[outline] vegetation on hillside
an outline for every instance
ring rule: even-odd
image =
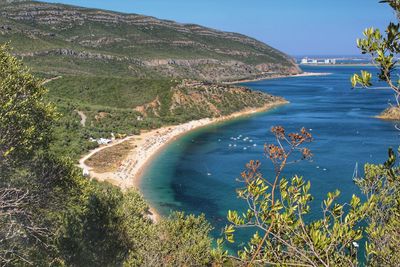
[[[67,155],[75,159],[88,150],[97,145],[88,139],[92,138],[110,138],[112,133],[116,136],[123,136],[135,134],[139,134],[141,130],[155,129],[165,125],[171,125],[208,117],[217,117],[229,114],[249,108],[259,108],[265,105],[284,101],[281,98],[250,90],[243,87],[213,84],[186,80],[156,79],[152,80],[131,78],[99,77],[84,77],[79,79],[74,76],[66,76],[50,81],[44,85],[50,89],[47,98],[56,105],[61,117],[55,128],[55,141],[50,148],[59,154]],[[81,122],[81,118],[78,112],[84,113],[86,119],[84,126]]]
[[[280,74],[294,74],[300,72],[293,60],[283,53],[261,42],[240,34],[224,32],[196,25],[178,23],[135,14],[128,14],[56,4],[27,1],[1,1],[0,24],[0,42],[11,42],[15,53],[23,57],[26,63],[42,75],[70,75],[85,76],[89,75],[145,78],[174,77],[219,81],[226,80],[235,80]]]
[[[241,176],[244,186],[237,191],[239,198],[249,205],[244,214],[238,211],[229,211],[228,216],[229,223],[224,230],[226,241],[234,242],[236,233],[240,228],[255,229],[255,233],[246,247],[236,254],[230,254],[223,248],[224,240],[217,240],[215,250],[209,235],[211,227],[204,217],[175,213],[155,224],[148,218],[149,208],[137,191],[129,190],[125,192],[107,183],[99,183],[86,179],[69,158],[61,156],[63,149],[57,142],[74,142],[75,138],[86,138],[97,131],[102,134],[126,126],[126,121],[119,124],[118,119],[136,120],[148,127],[189,117],[179,117],[183,106],[194,118],[206,110],[194,106],[189,95],[213,108],[208,110],[215,115],[222,115],[238,108],[264,104],[270,96],[235,87],[210,85],[203,83],[187,88],[184,81],[166,81],[174,85],[160,90],[164,83],[154,86],[143,81],[150,88],[149,97],[141,101],[139,96],[133,96],[129,90],[142,80],[132,80],[114,90],[133,99],[121,99],[122,107],[114,106],[118,103],[106,89],[103,96],[92,92],[109,81],[86,78],[86,86],[75,85],[70,95],[58,87],[65,86],[61,78],[50,82],[59,85],[47,95],[42,80],[37,79],[11,54],[6,46],[0,46],[0,262],[2,266],[181,266],[243,266],[263,266],[267,265],[290,266],[356,266],[362,263],[369,266],[399,266],[400,253],[399,233],[400,211],[400,170],[397,160],[400,151],[389,150],[389,159],[382,165],[366,164],[364,177],[354,180],[364,194],[363,198],[353,196],[348,204],[337,203],[339,191],[331,192],[323,202],[321,218],[314,220],[305,219],[310,212],[310,183],[297,176],[286,180],[281,173],[293,154],[299,153],[295,161],[309,159],[312,155],[306,144],[312,140],[310,133],[303,129],[298,133],[287,134],[283,127],[272,127],[277,143],[264,146],[266,157],[274,163],[273,175],[263,176],[259,171],[260,162],[251,161]],[[384,63],[382,73],[390,83],[393,70],[391,55],[378,54],[378,59]],[[352,79],[354,84],[369,85],[369,74],[365,73]],[[88,120],[83,126],[77,111],[87,112]],[[399,0],[385,1],[398,11]],[[393,47],[383,49],[396,49],[398,43],[396,34],[394,39],[389,38]],[[67,84],[76,83],[75,79],[65,75]],[[227,104],[220,107],[218,101],[223,95]],[[251,103],[251,96],[256,96],[261,102]],[[379,50],[379,42],[371,47]],[[161,93],[169,96],[161,100]],[[365,252],[360,244],[365,241]],[[63,133],[66,139],[57,139]],[[60,134],[59,129],[69,129]]]
[[[68,160],[48,149],[53,135],[51,129],[57,116],[54,106],[44,99],[45,92],[40,80],[34,78],[18,60],[9,54],[6,46],[0,46],[0,121],[0,158],[0,266],[45,266],[49,265],[70,266],[154,266],[155,263],[167,266],[196,266],[209,264],[211,260],[211,240],[208,235],[211,227],[204,217],[186,216],[181,213],[176,213],[155,225],[148,217],[148,207],[136,190],[123,191],[108,184],[90,181],[81,175],[81,171]]]
[[[76,159],[97,145],[90,138],[110,138],[112,134],[119,136],[138,134],[142,130],[154,129],[166,125],[175,124],[195,119],[225,115],[248,108],[257,108],[277,99],[247,90],[242,93],[230,86],[206,83],[201,86],[181,86],[184,78],[206,81],[237,80],[262,76],[297,73],[300,71],[292,60],[281,52],[253,39],[239,34],[223,32],[195,25],[185,25],[146,16],[32,1],[0,1],[0,43],[9,43],[13,48],[12,53],[23,60],[36,76],[42,78],[49,92],[46,98],[56,106],[61,118],[57,121],[54,131],[54,141],[50,147],[53,152]],[[85,116],[85,125],[81,123],[82,116]],[[192,96],[198,97],[196,102]]]

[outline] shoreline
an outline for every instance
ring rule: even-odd
[[[292,78],[301,77],[320,76],[325,76],[333,74],[331,73],[308,72],[303,72],[303,73],[292,75],[274,75],[267,77],[263,77],[251,79],[247,79],[234,81],[228,82],[223,82],[223,84],[231,84],[231,85],[250,82],[255,82],[264,80],[268,80],[284,78]]]
[[[123,190],[134,188],[141,193],[140,186],[144,173],[149,166],[153,158],[157,156],[167,145],[184,135],[192,131],[217,123],[226,121],[245,116],[267,111],[275,107],[290,103],[285,100],[280,100],[275,102],[266,104],[263,107],[247,109],[224,116],[216,118],[206,118],[192,121],[178,125],[168,126],[142,133],[139,135],[130,136],[112,143],[95,149],[83,157],[79,161],[79,166],[91,179],[95,179],[99,181],[107,181],[117,186]],[[103,150],[125,142],[133,142],[134,143],[132,148],[120,165],[117,170],[103,173],[98,173],[85,163],[90,158]],[[146,201],[149,207],[149,218],[156,222],[158,222],[162,216]]]
[[[371,63],[338,63],[340,64],[336,63],[338,64],[299,64],[299,66],[308,66],[325,67],[347,67],[345,66],[352,67],[365,67],[376,66],[375,64]]]

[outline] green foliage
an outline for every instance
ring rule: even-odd
[[[149,208],[141,196],[134,190],[130,190],[124,193],[110,185],[93,183],[84,194],[84,200],[81,204],[70,211],[64,218],[64,223],[57,238],[62,257],[66,265],[79,266],[114,266],[118,265],[131,266],[202,266],[211,263],[211,239],[208,237],[211,227],[203,216],[186,216],[182,213],[177,213],[155,224],[148,218]]]
[[[18,168],[14,167],[8,172],[0,174],[1,181],[0,188],[1,193],[0,202],[1,206],[0,225],[0,254],[6,251],[5,255],[1,255],[1,264],[17,265],[35,262],[39,265],[59,260],[56,239],[58,231],[64,223],[63,217],[65,213],[81,204],[83,200],[83,192],[89,182],[81,177],[80,172],[71,161],[59,158],[46,154],[41,154],[29,161],[25,161],[23,165],[19,165]]]
[[[367,224],[366,231],[366,248],[368,264],[372,266],[399,266],[400,237],[399,233],[400,221],[400,199],[399,168],[396,162],[396,153],[390,148],[388,161],[381,165],[366,164],[365,169],[365,177],[356,180],[357,184],[363,192],[374,205],[369,210],[366,220]],[[398,119],[397,112],[400,105],[399,101],[400,95],[400,80],[393,80],[398,79],[397,68],[398,61],[395,59],[400,51],[400,31],[399,33],[400,24],[391,22],[387,27],[383,36],[378,29],[371,28],[364,30],[364,39],[356,41],[363,54],[370,54],[375,62],[379,67],[380,72],[378,77],[389,85],[396,95],[397,107],[392,107],[386,110],[383,114],[383,118]],[[354,88],[358,84],[364,86],[371,86],[371,74],[364,72],[360,76],[356,74],[350,79]],[[389,4],[396,13],[398,21],[400,18],[400,1],[396,0],[385,0],[379,2]]]
[[[73,159],[77,159],[84,152],[97,147],[97,143],[91,142],[89,140],[89,136],[98,137],[102,134],[93,133],[85,128],[79,123],[81,119],[76,111],[76,106],[69,102],[59,101],[53,101],[57,107],[57,111],[60,115],[60,118],[55,123],[53,127],[54,128],[53,133],[54,138],[50,145],[49,150],[58,155],[67,156]],[[108,137],[110,132],[106,132]]]
[[[45,93],[45,89],[41,86],[40,81],[36,79],[23,67],[21,62],[9,54],[9,48],[5,45],[1,45],[0,48],[0,160],[2,162],[11,160],[15,161],[29,158],[35,150],[47,146],[50,138],[49,131],[52,122],[55,117],[54,107],[42,100]]]
[[[383,0],[379,2],[382,3],[388,3],[396,12],[399,17],[400,3],[400,1],[398,0]]]
[[[368,87],[372,85],[371,81],[372,75],[372,74],[365,71],[361,71],[361,75],[355,74],[352,76],[351,81],[353,87],[356,87],[358,83],[365,87]]]
[[[363,192],[374,205],[369,211],[367,215],[367,224],[366,233],[367,237],[366,248],[368,264],[372,266],[396,266],[400,265],[400,241],[399,230],[400,224],[400,197],[399,168],[396,162],[396,153],[390,148],[388,161],[381,165],[366,164],[365,169],[365,177],[356,180],[357,184]],[[389,85],[396,95],[397,107],[393,107],[386,110],[383,114],[383,118],[398,119],[397,112],[400,105],[399,101],[400,95],[400,81],[397,76],[397,63],[396,57],[400,51],[400,31],[399,33],[400,24],[391,22],[387,27],[383,36],[378,29],[371,28],[364,30],[364,39],[356,41],[363,54],[370,54],[375,62],[379,67],[380,72],[378,77]],[[371,74],[363,72],[361,76],[356,74],[350,79],[354,88],[358,83],[363,86],[371,86]],[[385,0],[379,2],[389,4],[396,13],[398,20],[400,17],[400,1],[396,0]]]
[[[121,264],[128,248],[123,238],[124,233],[120,228],[124,218],[119,212],[119,208],[123,200],[123,194],[116,188],[106,185],[98,184],[91,187],[85,194],[85,200],[75,209],[65,215],[64,219],[66,222],[63,226],[58,242],[64,259],[67,265],[80,266],[113,266]]]
[[[111,133],[122,136],[137,134],[142,130],[156,129],[162,126],[187,122],[192,120],[227,115],[248,108],[258,108],[277,101],[282,101],[281,98],[271,96],[267,94],[233,86],[194,82],[186,84],[183,80],[122,78],[108,77],[88,77],[66,76],[51,81],[46,84],[49,88],[48,99],[55,103],[61,116],[54,128],[54,141],[51,146],[51,150],[56,153],[77,159],[81,154],[94,147],[95,143],[89,142],[89,138],[110,137]],[[78,110],[86,116],[86,125],[81,125]]]
[[[248,209],[240,215],[238,211],[229,211],[227,217],[230,224],[225,227],[225,236],[227,241],[233,242],[236,231],[241,228],[254,229],[254,234],[243,250],[238,251],[238,255],[235,259],[247,265],[257,264],[264,265],[295,266],[358,266],[358,242],[363,238],[363,230],[360,224],[374,205],[373,198],[363,203],[354,194],[349,204],[340,204],[335,200],[341,195],[339,191],[328,193],[327,198],[323,201],[320,219],[311,219],[307,216],[311,213],[310,204],[312,198],[310,191],[311,184],[296,176],[289,180],[281,176],[282,171],[288,162],[290,156],[296,152],[300,153],[302,159],[309,159],[312,155],[308,148],[302,147],[306,143],[312,141],[312,136],[304,128],[298,133],[286,134],[285,129],[279,126],[271,129],[275,135],[278,145],[271,144],[265,146],[265,153],[272,162],[275,174],[272,179],[265,178],[259,171],[260,163],[252,161],[246,165],[246,171],[242,172],[241,179],[245,186],[237,190],[238,197],[247,203]]]
[[[167,79],[161,80],[153,80],[122,78],[105,77],[101,78],[97,77],[77,77],[63,77],[48,83],[49,91],[48,99],[55,103],[58,111],[61,115],[54,128],[54,139],[50,148],[55,153],[77,159],[80,155],[89,150],[95,148],[97,144],[89,141],[89,137],[96,138],[104,137],[109,138],[111,133],[125,135],[139,134],[141,130],[146,130],[160,127],[166,123],[166,119],[153,116],[143,118],[143,115],[133,109],[138,105],[142,105],[152,101],[157,98],[162,99],[161,103],[168,110],[170,96],[169,92],[174,83]],[[87,118],[84,126],[80,124],[81,118],[76,111],[81,111]]]
[[[378,78],[388,84],[395,93],[398,106],[399,106],[400,88],[400,80],[393,80],[398,78],[396,74],[396,66],[398,62],[396,56],[400,51],[400,46],[399,42],[400,38],[400,31],[399,33],[400,24],[391,22],[387,27],[384,36],[379,29],[372,28],[368,28],[363,32],[364,38],[357,40],[357,45],[363,54],[369,54],[372,58],[373,62],[378,66],[379,70]],[[372,74],[365,71],[361,71],[361,75],[355,73],[351,78],[351,82],[353,88],[360,84],[363,87],[368,87],[372,85],[371,81],[372,77]],[[400,9],[399,1],[395,0],[387,0],[380,3],[388,3],[395,11],[398,16]]]
[[[368,263],[372,266],[400,266],[400,237],[399,233],[400,221],[400,169],[396,161],[397,155],[391,148],[389,151],[389,158],[383,165],[378,165],[366,164],[365,169],[365,177],[356,180],[357,185],[368,198],[373,200],[374,206],[368,211],[367,220],[368,225],[366,229],[367,239],[366,248]]]
[[[154,100],[158,96],[163,99],[172,87],[178,83],[167,79],[146,79],[113,77],[107,76],[108,77],[90,76],[86,77],[64,76],[61,78],[53,81],[48,84],[50,97],[54,97],[71,100],[77,103],[100,107],[104,106],[123,109],[132,109],[138,106],[146,104]]]
[[[274,165],[275,178],[271,179],[266,178],[259,172],[260,162],[251,161],[246,165],[246,169],[240,177],[245,186],[237,190],[238,197],[247,203],[248,208],[245,212],[229,211],[227,217],[230,224],[225,227],[224,232],[226,241],[233,243],[236,232],[240,229],[253,229],[254,234],[245,248],[237,252],[237,256],[229,256],[219,253],[220,257],[216,257],[221,262],[229,258],[235,262],[251,265],[308,266],[358,266],[360,257],[366,256],[365,263],[369,266],[399,266],[400,253],[399,229],[400,223],[400,169],[396,161],[397,155],[391,148],[389,152],[389,159],[382,165],[365,164],[365,177],[354,179],[356,183],[365,195],[365,202],[353,194],[349,203],[339,204],[336,199],[340,196],[339,190],[329,193],[322,204],[322,211],[319,219],[312,219],[308,216],[311,212],[310,205],[312,198],[310,191],[311,184],[296,176],[289,180],[280,175],[289,158],[296,150],[302,154],[302,158],[309,158],[311,152],[306,148],[300,147],[306,140],[310,140],[311,136],[304,129],[300,132],[287,135],[282,127],[273,127],[272,131],[275,135],[279,145],[265,145],[265,153]],[[366,240],[365,251],[359,244],[362,239]]]
[[[251,161],[242,175],[243,188],[237,190],[238,197],[248,203],[248,209],[243,213],[228,211],[229,224],[224,230],[227,242],[235,242],[235,232],[242,228],[254,228],[254,234],[245,248],[232,257],[223,248],[223,240],[217,240],[217,247],[212,250],[209,234],[212,228],[203,215],[198,216],[175,213],[155,224],[149,218],[149,207],[135,189],[124,192],[111,185],[86,180],[70,159],[60,157],[60,153],[75,156],[94,146],[86,141],[90,136],[99,137],[113,132],[131,134],[165,124],[210,116],[210,106],[214,107],[223,115],[247,107],[262,106],[263,101],[251,98],[257,94],[226,93],[220,103],[208,95],[199,96],[189,88],[182,88],[194,101],[174,109],[172,99],[174,82],[160,78],[151,71],[144,74],[158,79],[98,77],[105,74],[131,75],[141,73],[142,69],[136,66],[128,69],[116,59],[113,63],[114,70],[110,70],[105,61],[95,61],[47,56],[48,64],[41,66],[36,57],[28,60],[41,71],[43,77],[54,77],[47,72],[53,68],[68,75],[49,83],[50,91],[48,98],[55,102],[63,116],[55,124],[56,141],[49,147],[55,115],[54,107],[45,101],[45,88],[8,51],[7,46],[0,46],[0,265],[19,266],[25,265],[96,266],[193,266],[223,265],[229,257],[240,264],[326,266],[357,266],[360,240],[365,237],[368,264],[372,266],[399,266],[400,212],[399,169],[394,151],[389,150],[389,160],[383,165],[365,165],[365,177],[355,180],[366,196],[366,202],[354,195],[348,204],[338,204],[339,191],[329,193],[322,204],[322,212],[319,219],[310,220],[311,185],[301,177],[283,178],[282,172],[291,154],[300,153],[301,159],[308,159],[313,155],[303,145],[313,139],[306,129],[287,135],[282,127],[272,128],[279,144],[264,147],[266,154],[274,165],[275,175],[271,178],[264,177],[259,171],[260,163]],[[397,92],[399,84],[392,83],[392,75],[396,68],[394,56],[398,51],[399,25],[390,24],[384,38],[378,30],[368,29],[359,44],[363,52],[376,55],[375,62],[381,66],[380,78],[386,81]],[[144,57],[181,55],[189,59],[194,52],[153,44],[151,53],[140,46],[128,49],[118,44],[100,48],[114,55],[141,51]],[[23,34],[14,32],[11,38],[18,43],[19,49],[29,51],[58,48],[65,45],[65,41],[48,38],[29,39]],[[93,22],[79,26],[75,26],[58,36],[74,37],[77,32],[103,34],[132,34],[131,29],[101,25]],[[150,111],[144,120],[137,120],[139,113],[131,109],[146,104],[158,98],[160,106]],[[353,85],[371,86],[371,75],[365,71],[351,79]],[[155,27],[150,32],[161,39],[182,34]],[[221,39],[204,36],[206,43],[221,46]],[[83,111],[88,117],[86,126],[81,125],[77,110]],[[228,49],[245,49],[241,43],[229,43]],[[385,1],[398,11],[398,0]],[[12,26],[20,29],[28,26],[15,22]],[[199,48],[197,57],[208,54]],[[83,49],[82,44],[72,44],[73,48]],[[247,60],[253,63],[259,60],[250,56]],[[148,35],[150,30],[145,28],[139,32]],[[79,36],[77,41],[89,41]],[[10,38],[7,32],[1,38]]]
[[[243,189],[238,190],[238,196],[249,204],[249,209],[241,215],[235,211],[230,211],[227,218],[231,224],[225,228],[225,234],[228,241],[233,242],[236,229],[252,227],[258,229],[245,248],[237,253],[240,261],[250,263],[269,264],[287,266],[300,264],[306,266],[356,266],[358,262],[357,255],[358,246],[357,242],[362,238],[362,229],[359,225],[371,203],[361,203],[359,198],[353,196],[347,209],[347,204],[339,204],[335,202],[339,195],[339,191],[329,193],[323,203],[322,208],[321,219],[311,221],[304,218],[311,213],[309,204],[312,199],[310,192],[310,182],[305,182],[301,177],[295,176],[289,181],[283,177],[279,181],[279,195],[274,202],[272,198],[272,192],[268,180],[263,177],[254,166],[248,166],[249,174],[252,178],[248,179]]]
[[[81,171],[67,158],[63,158],[49,150],[48,144],[52,136],[51,128],[55,112],[52,106],[45,101],[45,91],[38,81],[13,57],[8,54],[2,46],[0,52],[1,85],[2,101],[1,111],[1,130],[10,141],[1,139],[0,149],[3,153],[0,167],[0,266],[22,266],[26,265],[43,266],[51,265],[68,266],[129,266],[158,265],[171,266],[186,264],[190,266],[209,264],[211,260],[211,240],[208,235],[211,228],[203,216],[187,216],[176,214],[155,225],[148,217],[148,206],[135,189],[124,192],[117,188],[108,184],[89,181],[81,175]],[[61,105],[61,113],[68,114],[57,122],[56,134],[61,125],[67,125],[68,134],[63,135],[72,138],[92,132],[94,126],[88,126],[88,132],[82,133],[79,128],[79,117],[71,115],[77,106]]]
[[[95,147],[94,143],[88,142],[89,138],[110,137],[111,133],[125,135],[137,134],[142,130],[148,130],[167,125],[186,122],[190,120],[229,114],[244,108],[263,106],[265,98],[252,94],[231,94],[224,92],[214,95],[210,93],[201,101],[194,99],[186,105],[172,102],[173,88],[183,77],[202,80],[234,80],[264,75],[264,70],[260,70],[259,64],[266,64],[265,69],[275,67],[272,73],[286,73],[296,71],[295,63],[283,53],[255,40],[239,34],[219,32],[196,25],[183,25],[155,19],[150,23],[145,16],[121,14],[109,11],[99,11],[63,5],[35,2],[13,2],[2,5],[3,12],[0,16],[0,24],[5,26],[0,29],[0,42],[10,42],[14,47],[14,54],[23,57],[25,63],[39,76],[47,80],[45,85],[49,90],[48,99],[56,105],[61,117],[54,127],[54,139],[49,150],[57,154],[78,159],[82,154]],[[87,115],[87,123],[85,127],[80,124],[77,109]],[[54,16],[54,24],[47,24],[45,17],[48,11]],[[150,105],[145,115],[138,112],[144,105]],[[186,100],[190,100],[195,90],[187,90]],[[53,14],[54,8],[67,15]],[[102,16],[103,12],[107,18],[116,18],[106,22]],[[39,8],[42,12],[28,13]],[[28,15],[20,16],[21,12]]]
[[[145,233],[149,235],[145,243],[139,250],[141,253],[139,261],[131,256],[126,263],[125,261],[125,266],[176,266],[205,266],[210,265],[212,259],[211,248],[211,239],[209,235],[211,228],[210,224],[206,220],[204,215],[198,216],[190,215],[186,216],[181,212],[174,212],[168,219],[163,219],[157,224],[153,226],[151,231]]]
[[[209,236],[212,227],[206,220],[204,215],[197,216],[191,215],[186,216],[182,212],[178,213],[173,213],[168,220],[162,221],[159,227],[159,232],[164,234],[158,239],[161,249],[161,257],[167,266],[204,266],[209,264],[211,260],[211,239]],[[172,255],[171,251],[174,252]]]
[[[56,186],[59,181],[56,176],[60,172],[69,171],[61,167],[62,163],[53,160],[50,156],[37,154],[46,149],[51,138],[50,130],[55,114],[53,106],[43,101],[45,90],[40,84],[16,58],[10,55],[8,46],[4,45],[0,47],[0,265],[29,263],[30,258],[35,257],[37,262],[46,261],[55,250],[49,245],[51,238],[51,231],[47,220],[53,213],[43,213],[43,206],[51,211],[57,197],[50,193],[48,189]],[[54,166],[50,172],[46,167],[50,165]],[[46,174],[48,179],[42,179],[41,174]]]

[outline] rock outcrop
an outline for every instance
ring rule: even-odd
[[[180,77],[213,81],[227,81],[268,77],[274,75],[286,75],[297,74],[301,71],[292,59],[283,53],[257,40],[240,34],[220,31],[192,24],[184,24],[142,15],[122,13],[64,5],[27,1],[10,1],[0,0],[0,42],[12,41],[11,45],[15,47],[14,53],[21,56],[31,58],[28,62],[33,62],[33,69],[42,72],[47,71],[46,64],[38,64],[50,57],[70,58],[71,60],[59,59],[59,71],[70,68],[74,64],[78,67],[83,64],[87,65],[85,71],[95,75],[99,74],[96,68],[96,60],[107,61],[110,71],[116,72],[115,64],[124,71],[121,75],[129,74],[130,69],[132,75],[142,72],[171,77]],[[94,61],[89,64],[81,60]],[[68,65],[63,66],[66,60]]]

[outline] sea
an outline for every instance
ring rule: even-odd
[[[246,205],[243,200],[237,198],[236,189],[244,187],[237,179],[245,168],[245,164],[251,160],[260,160],[264,177],[272,179],[274,174],[271,163],[264,153],[264,144],[276,143],[270,129],[274,126],[283,126],[287,132],[295,132],[304,127],[313,135],[314,141],[307,145],[312,151],[313,157],[311,161],[303,161],[288,165],[285,169],[283,175],[288,178],[298,175],[311,182],[311,192],[314,197],[311,207],[310,219],[321,217],[321,204],[327,193],[337,189],[341,191],[340,202],[348,202],[353,194],[362,195],[353,181],[354,173],[363,174],[364,163],[383,163],[387,158],[387,152],[390,147],[397,149],[400,139],[399,132],[395,127],[397,122],[380,120],[374,117],[394,102],[394,95],[383,82],[375,81],[371,88],[351,89],[350,76],[360,71],[361,67],[347,66],[303,66],[304,72],[331,73],[323,76],[294,77],[243,83],[249,88],[286,98],[291,103],[265,112],[201,128],[181,137],[164,148],[155,158],[144,173],[140,187],[145,198],[162,216],[167,216],[174,211],[182,211],[193,214],[204,214],[213,227],[212,236],[216,238],[221,237],[222,229],[228,223],[226,218],[228,210],[245,211]],[[238,247],[248,240],[248,234],[244,233],[238,235]],[[375,75],[378,71],[375,67],[362,67]]]

